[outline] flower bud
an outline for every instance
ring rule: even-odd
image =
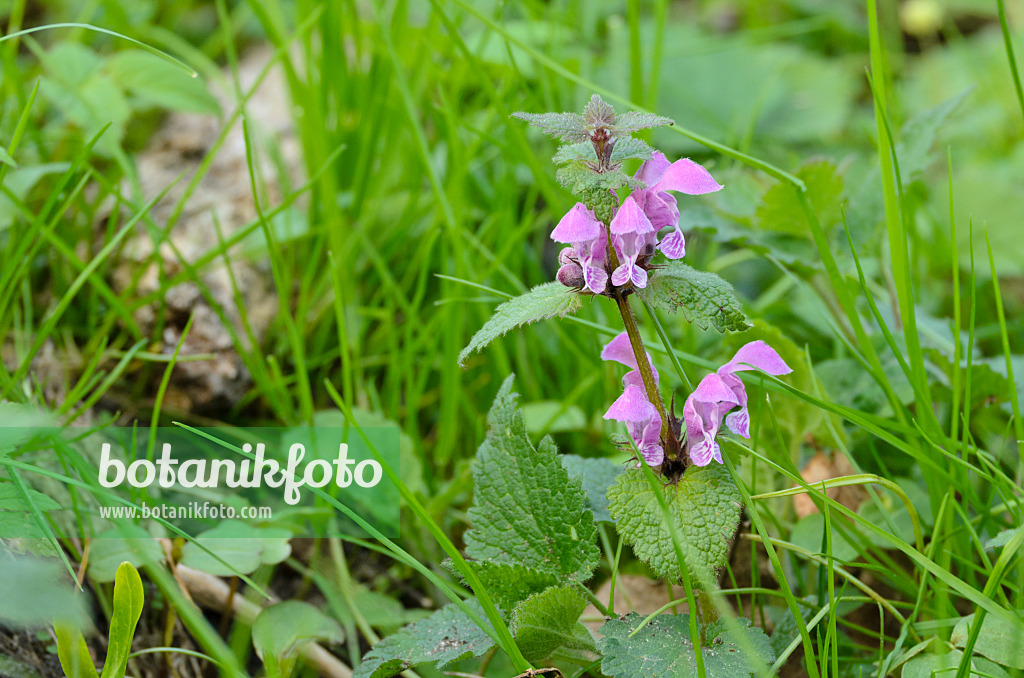
[[[560,267],[556,275],[558,282],[570,288],[582,288],[585,284],[582,267],[575,263],[567,263]]]

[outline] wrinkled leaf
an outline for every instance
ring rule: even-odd
[[[641,298],[654,305],[672,311],[681,311],[686,319],[703,329],[713,326],[718,332],[742,331],[750,327],[730,284],[715,274],[697,270],[681,262],[674,261],[653,272],[645,289],[639,291]]]
[[[1019,626],[1015,627],[1003,619],[986,615],[982,622],[982,627],[974,647],[974,653],[984,656],[1001,665],[1024,670],[1024,619]],[[976,615],[972,614],[961,619],[954,628],[949,641],[957,648],[965,648]]]
[[[583,593],[576,587],[550,588],[531,596],[519,604],[514,611],[510,628],[522,653],[528,661],[539,662],[549,657],[559,648],[594,650],[594,642],[590,632],[580,623],[579,618],[588,603]]]
[[[689,615],[659,615],[635,634],[630,636],[645,618],[635,613],[631,613],[623,617],[607,621],[600,629],[603,638],[598,645],[603,655],[601,667],[603,672],[612,678],[635,678],[641,676],[656,676],[660,678],[696,678],[698,674],[695,653],[690,634]],[[724,630],[724,624],[713,624],[707,628],[707,645],[702,649],[706,678],[740,678],[765,668],[774,658],[768,639],[760,628],[750,626],[746,619],[737,620],[744,629],[747,639],[754,648],[757,656],[747,656],[737,639]]]
[[[739,520],[741,505],[741,495],[724,466],[713,464],[705,467],[690,466],[678,482],[662,484],[662,488],[669,511],[669,518],[674,521],[684,559],[690,572],[699,574],[698,581],[712,576],[712,571],[722,566],[728,557],[728,546]],[[671,528],[642,469],[632,468],[622,473],[608,491],[609,509],[619,533],[633,548],[635,554],[650,565],[658,576],[676,579],[680,577],[680,568],[673,541]]]
[[[569,476],[553,443],[547,437],[535,448],[527,436],[521,413],[517,410],[511,375],[501,387],[488,416],[489,430],[473,465],[474,502],[469,511],[470,529],[465,533],[466,552],[471,558],[509,564],[521,564],[577,581],[588,579],[597,562],[596,529],[580,480]]]
[[[558,282],[549,282],[537,286],[524,294],[509,300],[499,305],[490,319],[475,333],[470,342],[459,355],[459,364],[464,365],[466,358],[472,353],[481,349],[498,337],[517,327],[556,316],[562,317],[580,310],[581,300],[579,295]]]
[[[493,647],[492,639],[472,621],[456,605],[449,605],[437,611],[427,619],[412,624],[377,643],[364,657],[362,662],[354,672],[353,678],[389,678],[419,664],[436,663],[439,670],[456,661],[482,655]],[[474,599],[466,603],[482,615],[481,607]]]

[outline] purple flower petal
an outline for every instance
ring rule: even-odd
[[[638,369],[638,364],[631,344],[627,332],[622,332],[611,340],[602,350],[600,356],[602,360],[618,362],[634,370]]]
[[[649,401],[643,390],[636,386],[628,385],[620,397],[615,401],[604,415],[604,419],[631,422],[646,422],[651,418],[657,415],[657,410]]]
[[[603,228],[601,223],[583,203],[577,202],[560,221],[551,234],[551,239],[563,243],[574,243],[592,240],[598,237]]]
[[[749,370],[756,368],[765,372],[770,375],[776,376],[791,373],[792,369],[784,362],[777,352],[760,339],[749,343],[739,349],[731,361],[717,371],[721,374]]]
[[[701,403],[714,404],[721,404],[726,403],[734,406],[739,404],[738,399],[732,389],[724,382],[722,377],[716,373],[710,373],[703,378],[689,398]]]
[[[615,235],[642,234],[656,230],[641,207],[631,194],[622,204],[614,216],[610,224],[611,233]]]
[[[583,278],[585,285],[589,290],[595,294],[602,294],[607,287],[608,279],[608,275],[605,269],[592,266],[587,266],[582,269]]]
[[[725,423],[732,432],[744,438],[749,439],[749,428],[750,422],[748,409],[745,407],[729,414],[725,419]]]
[[[664,237],[661,241],[658,248],[667,257],[674,260],[682,258],[685,254],[685,240],[683,234],[677,225],[675,230]]]
[[[670,190],[692,195],[704,194],[720,190],[724,187],[714,180],[708,171],[698,164],[688,159],[680,159],[670,165],[665,171],[662,177],[652,188],[657,191],[666,191]]]
[[[720,449],[715,440],[721,421],[719,405],[697,401],[692,394],[687,400],[684,409],[684,419],[686,424],[688,452],[693,463],[699,466],[706,466],[714,458],[721,463],[721,456]]]
[[[578,259],[576,253],[575,248],[571,247],[565,247],[559,252],[558,261],[559,265],[562,266],[572,263],[578,263]]]
[[[670,164],[665,155],[659,151],[655,151],[650,159],[642,163],[640,167],[635,174],[634,178],[644,182],[648,188],[659,182]]]

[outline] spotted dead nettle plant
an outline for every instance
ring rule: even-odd
[[[645,345],[632,305],[638,297],[645,305],[681,313],[688,322],[724,333],[745,331],[749,326],[729,284],[714,274],[694,269],[681,261],[687,252],[678,203],[724,189],[704,167],[687,158],[672,160],[631,134],[643,129],[672,124],[670,119],[642,112],[617,113],[595,94],[582,113],[513,114],[564,142],[554,156],[558,180],[579,199],[558,221],[549,237],[562,245],[556,278],[502,304],[459,356],[460,362],[506,332],[521,325],[578,311],[586,300],[614,302],[625,329],[605,345],[599,357],[625,366],[621,392],[603,415],[623,425],[634,461],[624,468],[606,459],[560,454],[549,437],[535,445],[528,437],[509,376],[488,415],[489,430],[473,465],[474,497],[465,538],[465,560],[449,565],[475,597],[455,603],[383,640],[369,652],[355,675],[383,678],[420,663],[435,662],[438,668],[500,648],[523,675],[559,675],[556,669],[530,673],[556,656],[575,672],[599,660],[603,675],[625,678],[640,676],[750,675],[774,659],[764,632],[739,619],[718,618],[713,594],[740,517],[741,494],[724,460],[719,440],[724,431],[749,439],[748,395],[741,374],[780,376],[791,371],[781,357],[763,341],[750,341],[686,395],[681,417],[675,411],[676,394],[662,398],[663,381]],[[646,621],[633,611],[618,617],[612,609],[596,637],[579,620],[589,601],[582,587],[598,564],[597,525],[609,522],[657,576],[685,583],[693,616],[667,613]],[[626,161],[641,161],[632,175],[622,169]]]

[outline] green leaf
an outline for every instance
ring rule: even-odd
[[[609,127],[615,124],[616,120],[616,115],[613,107],[604,101],[596,92],[591,98],[585,107],[583,117],[589,128],[605,127]]]
[[[943,655],[929,654],[915,657],[904,664],[901,678],[939,678],[947,676],[955,676],[957,670],[963,657],[963,652],[959,650],[952,650]],[[1008,678],[1008,674],[997,666],[975,655],[970,662],[971,669],[968,673],[968,678]]]
[[[261,610],[252,623],[252,640],[255,651],[268,667],[267,676],[289,676],[298,658],[298,651],[308,643],[316,641],[339,643],[344,642],[344,634],[338,623],[310,604],[300,601],[291,600],[275,604]]]
[[[56,560],[6,555],[0,550],[0,623],[10,628],[35,628],[47,626],[57,620],[65,622],[76,628],[89,628],[90,622],[86,610],[84,597],[76,594],[69,575]]]
[[[0,482],[0,511],[10,511],[27,512],[31,510],[16,486],[10,482]],[[59,504],[48,496],[32,489],[26,488],[27,493],[39,511],[59,510],[61,508]]]
[[[636,678],[640,676],[656,676],[660,678],[694,678],[698,676],[695,654],[690,635],[689,615],[659,615],[635,634],[631,635],[643,620],[639,614],[631,613],[623,617],[607,621],[599,630],[603,637],[598,646],[603,656],[601,667],[603,673],[613,678]],[[719,624],[710,625],[707,630],[708,645],[701,649],[707,678],[736,678],[749,675],[764,667],[774,659],[768,639],[760,628],[750,627],[747,619],[736,620],[747,625],[744,629],[748,640],[757,652],[755,657],[746,656],[732,635],[722,631]]]
[[[144,597],[142,582],[137,570],[128,562],[124,562],[118,567],[115,578],[112,615],[109,632],[107,654],[100,678],[123,678],[126,672],[128,656],[130,652],[135,630],[143,609]]]
[[[984,548],[986,550],[993,550],[1007,545],[1013,537],[1024,528],[1024,526],[1020,527],[1002,530],[996,535],[985,543]]]
[[[482,655],[493,647],[492,639],[472,621],[456,605],[448,605],[434,613],[430,618],[412,624],[380,641],[365,655],[361,664],[355,669],[353,678],[389,678],[417,665],[436,662],[439,670],[456,661]],[[483,612],[476,600],[467,600],[467,604],[482,616]]]
[[[498,337],[517,327],[556,316],[561,317],[579,310],[582,304],[580,297],[577,293],[557,282],[549,282],[537,286],[524,294],[509,300],[499,305],[490,319],[475,333],[470,342],[459,355],[459,364],[463,366],[467,357],[472,353],[481,349]]]
[[[750,327],[730,284],[715,274],[697,270],[679,261],[674,261],[652,272],[647,287],[639,292],[643,300],[670,311],[681,311],[686,319],[704,329],[712,326],[720,332],[742,331]]]
[[[510,628],[521,651],[528,661],[539,662],[549,657],[557,650],[564,647],[571,649],[594,650],[594,642],[590,632],[578,621],[587,604],[587,599],[577,587],[549,588],[531,596],[519,604],[514,611]]]
[[[99,678],[85,639],[77,626],[66,622],[55,622],[54,627],[58,658],[66,678]]]
[[[538,593],[561,583],[562,579],[558,574],[522,564],[493,562],[486,561],[471,561],[471,565],[476,572],[481,582],[497,606],[504,609],[512,609],[518,603],[532,594]]]
[[[197,535],[195,542],[189,541],[182,550],[182,562],[190,567],[219,576],[233,576],[252,573],[262,564],[273,564],[281,562],[291,554],[289,542],[292,533],[285,529],[250,526],[240,521],[228,520],[217,527]],[[197,543],[210,551],[213,555],[201,549]],[[226,564],[216,559],[221,558]]]
[[[674,121],[669,118],[649,113],[632,111],[617,114],[612,131],[618,135],[622,135],[649,128],[674,125]]]
[[[596,529],[580,480],[569,476],[553,443],[547,437],[535,448],[527,437],[521,413],[517,410],[511,375],[501,387],[488,416],[489,430],[473,465],[474,503],[468,514],[472,528],[465,533],[466,553],[473,558],[509,564],[520,564],[576,581],[584,581],[590,576],[597,562]]]
[[[221,111],[217,101],[209,92],[203,80],[197,77],[192,77],[177,66],[161,58],[142,50],[123,50],[109,58],[107,66],[114,80],[144,105],[177,110],[216,115]]]
[[[724,467],[718,463],[704,467],[690,466],[677,483],[666,483],[662,487],[669,510],[669,517],[674,521],[685,561],[690,572],[702,575],[698,580],[709,579],[712,571],[725,564],[728,554],[728,545],[738,523],[741,509],[741,495]],[[636,555],[649,564],[658,576],[676,579],[681,574],[673,542],[671,529],[642,469],[632,468],[622,473],[608,491],[609,509],[620,535],[631,544]]]
[[[597,162],[597,159],[592,142],[587,141],[578,143],[561,146],[556,152],[552,159],[555,164],[563,164],[574,161],[586,161]]]
[[[642,182],[637,180],[617,169],[599,173],[592,170],[582,161],[576,160],[558,169],[556,173],[556,179],[564,186],[576,194],[592,191],[596,189],[609,190],[616,190],[625,186],[631,190],[645,186]]]
[[[633,159],[648,160],[653,156],[654,149],[642,140],[634,137],[623,137],[618,139],[613,147],[611,157],[611,162],[616,164],[622,162],[627,159]]]
[[[614,522],[608,510],[607,492],[609,488],[623,471],[623,467],[605,458],[586,458],[575,455],[563,455],[561,459],[563,465],[569,473],[570,477],[580,477],[596,522]]]
[[[974,647],[974,653],[982,655],[1001,665],[1024,670],[1024,634],[1008,622],[986,614],[982,622],[982,627]],[[949,641],[957,648],[964,648],[969,637],[971,625],[975,622],[975,615],[971,614],[961,619],[954,628]]]
[[[105,532],[92,540],[88,567],[90,575],[96,582],[104,583],[115,580],[118,569],[123,562],[129,562],[137,568],[161,562],[164,554],[158,542],[154,539],[139,526],[132,525]]]
[[[539,127],[546,133],[560,139],[570,142],[582,142],[589,138],[586,122],[583,117],[574,113],[551,113],[537,114],[522,112],[515,112],[510,116],[526,121],[531,125]]]

